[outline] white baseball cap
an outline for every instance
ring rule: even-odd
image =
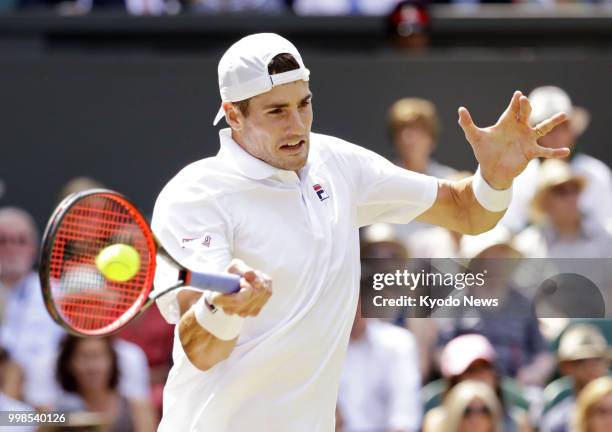
[[[291,42],[277,34],[269,33],[260,33],[247,36],[234,43],[224,54],[219,62],[218,69],[219,88],[222,102],[237,102],[269,91],[275,86],[299,80],[308,81],[310,72],[305,66],[297,49]],[[268,70],[268,64],[277,54],[290,53],[299,64],[299,68],[291,71],[269,75]],[[221,106],[214,120],[213,125],[217,124],[226,114]]]

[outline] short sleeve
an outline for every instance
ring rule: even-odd
[[[347,143],[346,147],[341,156],[344,160],[344,167],[349,174],[355,196],[357,207],[357,222],[359,226],[363,226],[381,222],[406,224],[432,206],[437,196],[438,182],[436,178],[404,169],[395,165],[381,156],[367,149]]]
[[[231,233],[228,220],[214,198],[208,193],[184,186],[184,188],[174,187],[166,187],[160,195],[156,203],[152,220],[152,229],[161,245],[171,257],[184,267],[193,271],[204,272],[223,272],[231,260]],[[178,289],[157,299],[157,305],[163,317],[171,324],[176,324],[181,319],[177,299]],[[161,285],[159,276],[161,272],[159,268],[156,274],[155,289],[162,289],[166,286]]]

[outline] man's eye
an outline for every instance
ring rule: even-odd
[[[305,101],[301,103],[302,108],[303,107],[307,107],[306,106],[310,105],[310,101]]]
[[[279,108],[272,110],[268,113],[273,114],[279,114],[283,111]]]

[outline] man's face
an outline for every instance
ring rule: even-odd
[[[237,114],[239,130],[232,126],[238,134],[242,146],[252,155],[275,167],[286,170],[296,171],[302,168],[307,160],[309,149],[309,140],[313,117],[311,102],[311,95],[308,83],[301,80],[273,87],[272,91],[250,98],[248,112],[246,117],[239,112]]]
[[[36,251],[36,240],[28,222],[18,217],[8,217],[0,219],[0,277],[16,280],[25,276],[30,270],[34,262]]]
[[[557,126],[545,136],[539,139],[538,143],[544,147],[549,148],[562,148],[566,147],[570,149],[574,148],[576,137],[575,132],[571,127],[569,121],[567,121]]]

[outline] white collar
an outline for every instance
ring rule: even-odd
[[[250,154],[235,141],[231,136],[231,128],[222,128],[219,132],[221,146],[217,155],[223,159],[231,162],[242,174],[251,179],[256,180],[261,180],[282,173],[294,173],[293,171],[289,171],[274,167]],[[307,176],[311,165],[311,157],[313,150],[311,146],[306,164],[300,171],[300,178]]]
[[[240,172],[251,179],[258,180],[268,178],[281,170],[274,167],[250,154],[231,138],[231,128],[223,128],[219,132],[221,146],[218,155],[222,158],[231,161]]]

